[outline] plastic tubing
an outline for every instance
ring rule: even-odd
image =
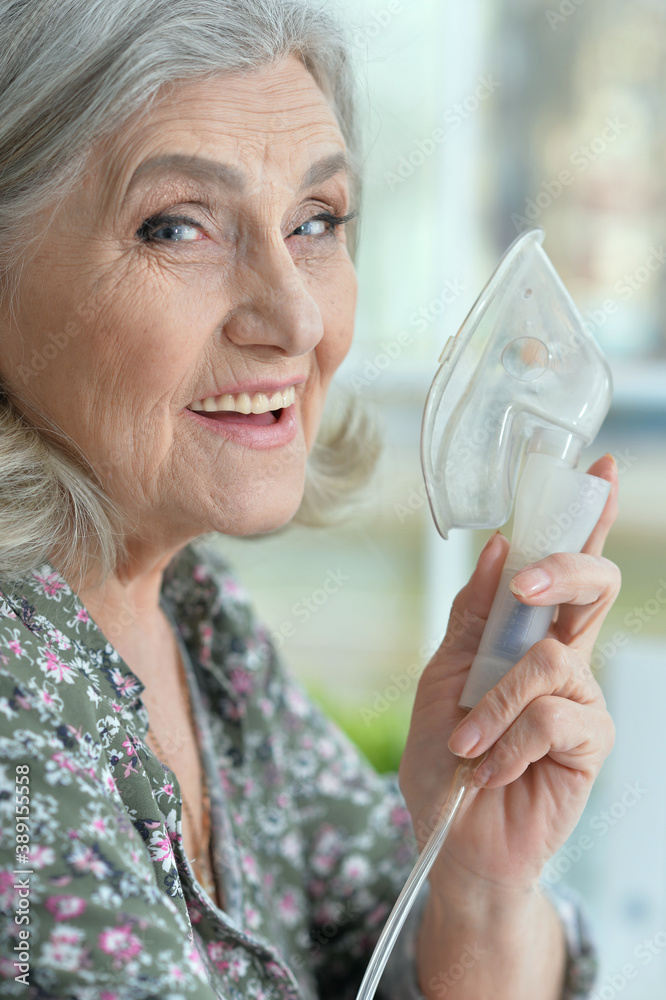
[[[478,757],[463,760],[456,769],[449,793],[436,826],[430,835],[389,916],[375,948],[360,987],[356,1000],[372,1000],[396,940],[413,905],[415,899],[430,871],[447,837],[451,827],[468,790],[472,785],[474,772],[487,754],[485,753]]]
[[[515,598],[509,588],[510,579],[523,566],[555,552],[579,552],[601,514],[610,489],[607,481],[573,469],[565,457],[557,454],[558,436],[552,442],[541,432],[531,444],[517,495],[512,543],[477,654],[473,661],[459,705],[470,710],[548,630],[556,607],[525,606]],[[467,791],[471,786],[476,767],[484,760],[483,756],[464,761],[458,766],[438,823],[428,839],[391,912],[369,963],[356,1000],[372,1000],[393,947],[413,904],[439,853]],[[549,454],[546,447],[555,443],[555,454]]]

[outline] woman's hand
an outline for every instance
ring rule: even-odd
[[[616,566],[601,556],[604,542],[617,513],[617,471],[612,457],[606,455],[588,471],[611,482],[611,493],[601,517],[580,555],[555,554],[534,565],[552,581],[530,597],[528,574],[515,576],[515,585],[522,588],[521,602],[532,605],[559,605],[548,637],[534,646],[468,715],[458,705],[467,672],[477,649],[509,546],[499,533],[487,545],[467,586],[456,597],[445,639],[420,678],[407,744],[400,769],[400,783],[421,847],[434,826],[458,762],[453,753],[472,758],[490,750],[477,775],[484,785],[470,792],[430,876],[431,890],[445,900],[456,893],[499,894],[533,888],[546,861],[563,845],[577,823],[602,764],[613,745],[614,728],[602,694],[588,663],[603,620],[619,592],[620,574]]]

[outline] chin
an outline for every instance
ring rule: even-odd
[[[265,483],[264,488],[245,497],[243,501],[239,498],[233,516],[229,516],[230,512],[226,510],[221,524],[215,526],[212,530],[225,534],[239,537],[266,534],[283,528],[292,520],[299,508],[303,497],[304,481],[299,488],[278,489],[276,484]]]

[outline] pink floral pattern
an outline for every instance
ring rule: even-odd
[[[211,796],[214,853],[223,909],[218,908],[195,879],[182,848],[182,798],[176,775],[162,766],[145,743],[148,715],[141,698],[143,687],[60,576],[46,564],[19,585],[0,585],[0,996],[44,1000],[341,1000],[354,996],[383,923],[413,863],[416,850],[410,821],[394,777],[378,777],[346,738],[321,713],[285,671],[263,628],[255,623],[246,592],[207,542],[188,545],[164,572],[162,604],[179,633]],[[594,963],[580,912],[568,901],[564,907],[571,958],[567,1000],[587,995]],[[381,985],[383,1000],[419,998],[413,954],[417,912]],[[30,986],[17,982],[12,959],[20,928],[14,921],[16,869],[30,871]],[[15,767],[29,765],[29,854],[17,856],[14,838]]]

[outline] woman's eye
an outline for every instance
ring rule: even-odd
[[[176,243],[197,241],[205,238],[195,221],[184,218],[154,217],[145,221],[137,232],[137,237],[144,242],[171,242]]]
[[[344,225],[356,217],[358,213],[354,211],[343,217],[336,216],[330,213],[322,213],[310,219],[295,229],[291,235],[296,236],[308,236],[319,237],[327,234],[334,233],[337,228]]]
[[[323,219],[318,218],[309,220],[300,226],[295,230],[293,235],[298,235],[315,236],[322,235],[329,231],[329,224]]]

